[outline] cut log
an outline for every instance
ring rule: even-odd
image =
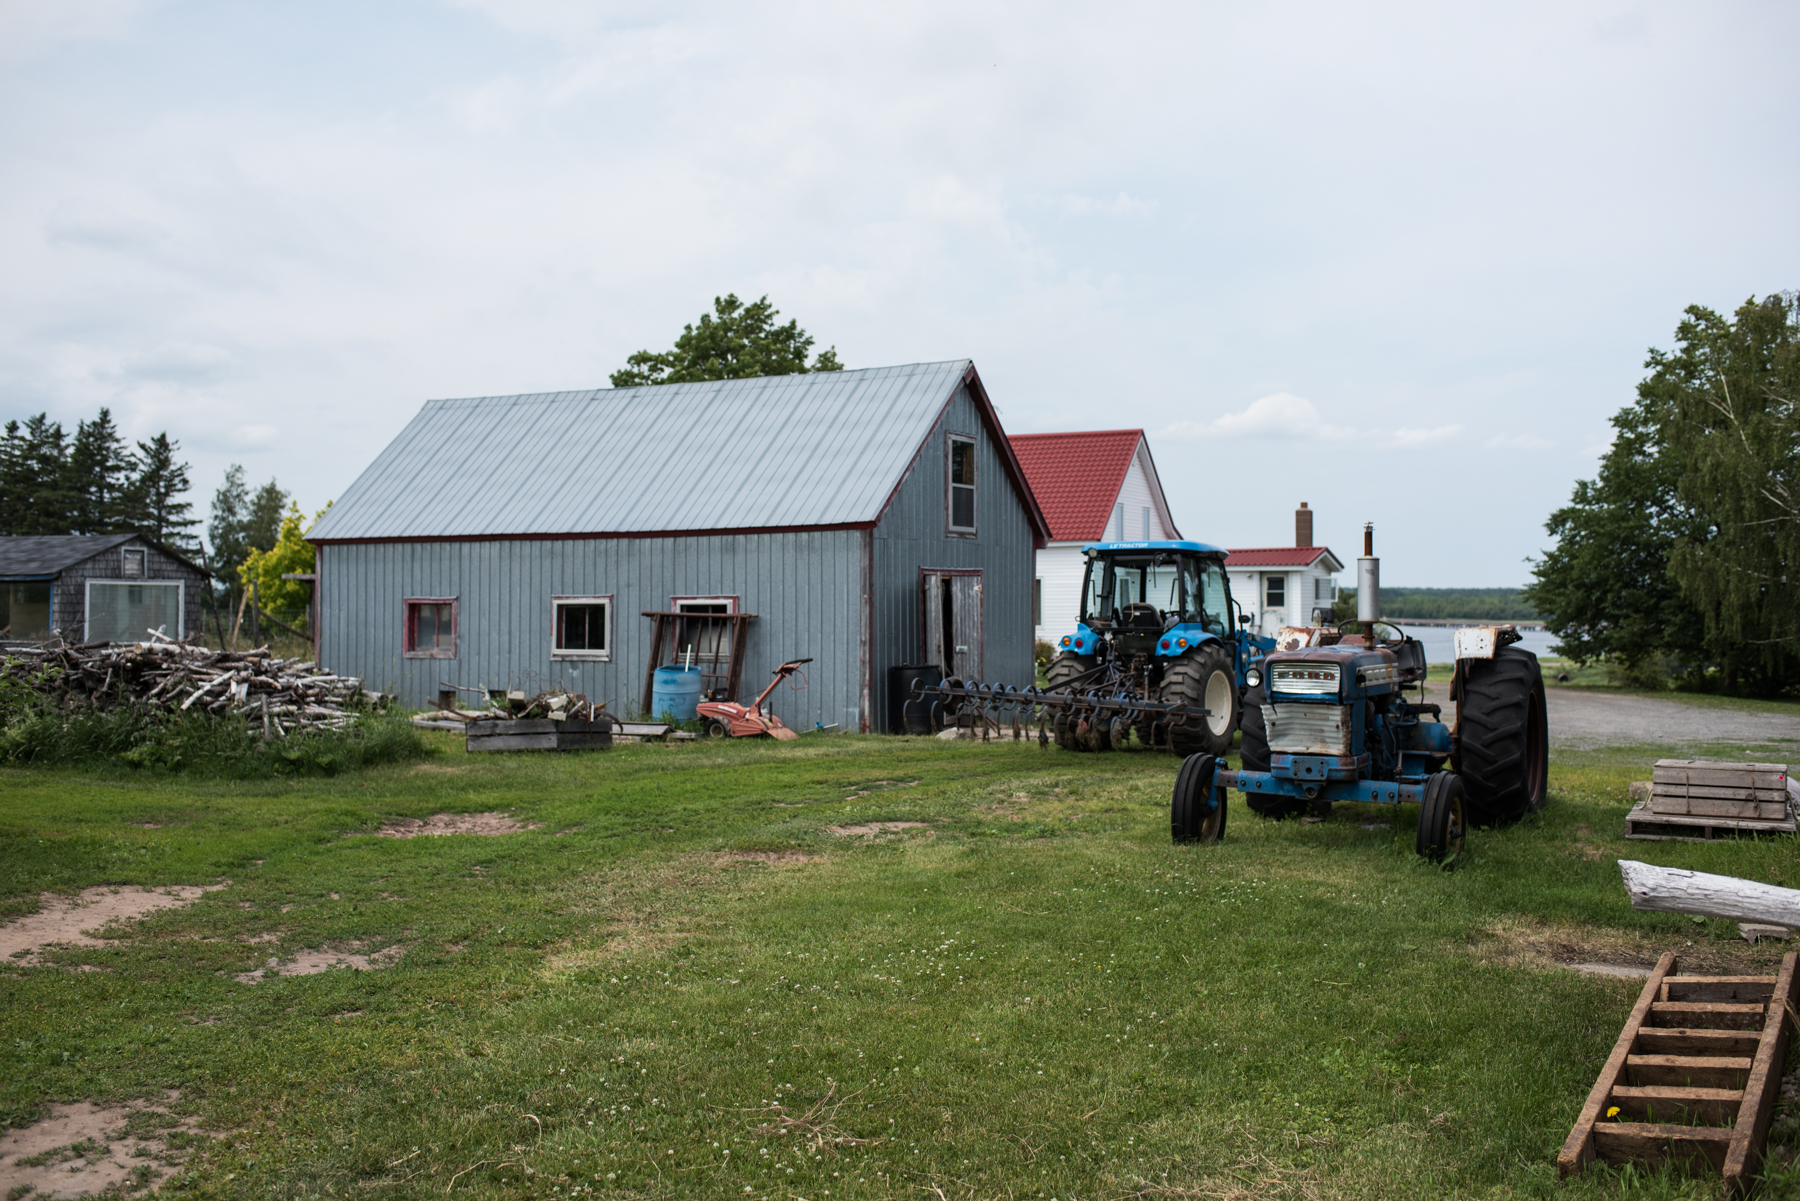
[[[1634,908],[1645,911],[1689,914],[1778,925],[1790,928],[1800,927],[1800,890],[1788,889],[1732,877],[1655,866],[1635,861],[1618,861],[1626,891]]]

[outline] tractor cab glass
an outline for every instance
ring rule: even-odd
[[[1083,591],[1082,620],[1091,627],[1163,629],[1178,623],[1195,623],[1220,636],[1229,634],[1227,592],[1222,561],[1166,552],[1090,554]]]

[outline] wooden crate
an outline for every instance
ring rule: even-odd
[[[1673,1161],[1719,1170],[1729,1191],[1742,1196],[1753,1182],[1779,1092],[1789,1030],[1788,1011],[1799,999],[1795,953],[1786,954],[1776,976],[1683,976],[1675,974],[1677,955],[1664,953],[1647,983],[1558,1158],[1559,1176],[1578,1174],[1595,1159],[1614,1164],[1632,1161],[1653,1165]]]
[[[1667,814],[1654,811],[1650,802],[1639,802],[1627,814],[1625,837],[1629,839],[1654,840],[1710,840],[1747,834],[1794,834],[1800,825],[1791,814],[1780,820],[1772,820],[1689,814]]]
[[[1790,783],[1785,765],[1696,760],[1660,760],[1655,764],[1649,806],[1652,813],[1760,821],[1781,821],[1789,817]]]
[[[603,715],[593,720],[494,720],[470,722],[467,727],[466,750],[470,752],[524,750],[552,750],[603,749],[612,747],[613,721]]]

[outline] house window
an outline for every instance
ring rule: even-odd
[[[1042,626],[1042,584],[1041,577],[1033,580],[1032,609],[1033,626]]]
[[[146,575],[146,551],[142,549],[128,549],[123,550],[123,558],[122,577],[129,579],[143,579]]]
[[[83,641],[138,642],[147,640],[153,630],[175,639],[183,638],[183,584],[179,582],[158,583],[92,580],[87,585]]]
[[[405,619],[403,653],[406,657],[455,659],[457,650],[457,603],[455,598],[416,598],[404,600]]]
[[[612,597],[608,596],[553,597],[555,638],[552,657],[556,659],[584,659],[604,661],[610,660],[612,645],[611,629]]]
[[[1147,506],[1141,510],[1143,532],[1142,537],[1144,541],[1150,541],[1152,532],[1151,525],[1151,511]]]
[[[950,434],[948,441],[949,475],[948,507],[949,511],[948,529],[961,533],[974,533],[976,529],[976,444],[973,438]]]
[[[1286,607],[1285,591],[1286,576],[1282,574],[1273,574],[1265,577],[1265,608],[1276,609]]]
[[[33,642],[48,641],[51,631],[51,584],[47,582],[0,582],[0,642],[28,641]]]

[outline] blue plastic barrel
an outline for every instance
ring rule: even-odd
[[[702,672],[698,669],[679,666],[658,667],[653,674],[652,705],[651,717],[657,720],[668,714],[678,721],[693,721],[696,717],[696,706],[702,694]]]

